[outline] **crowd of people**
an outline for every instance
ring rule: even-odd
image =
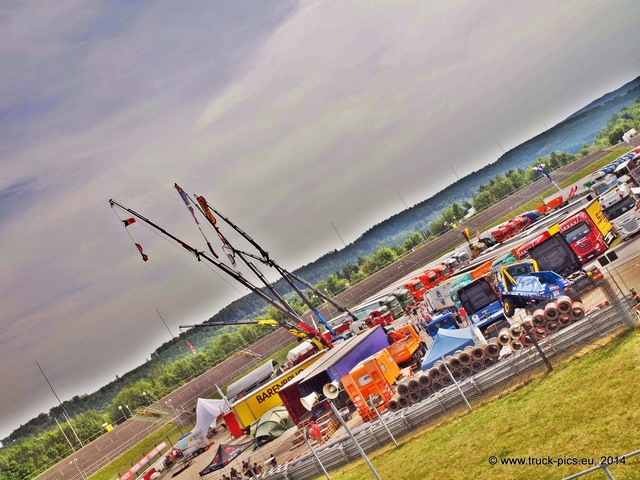
[[[249,460],[244,460],[241,467],[241,471],[239,471],[234,467],[231,468],[228,476],[225,472],[221,478],[221,480],[237,480],[253,478],[263,472],[263,468],[255,461],[252,466]],[[277,466],[277,462],[275,457],[272,453],[265,463],[272,467]]]

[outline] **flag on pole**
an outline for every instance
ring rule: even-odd
[[[197,200],[205,215],[214,227],[215,226],[217,222],[216,218],[213,215],[210,209],[206,200],[204,196],[199,196],[198,195]]]
[[[129,218],[121,221],[123,222],[123,223],[125,227],[126,227],[136,222],[135,218]]]
[[[176,183],[174,186],[180,195],[189,211],[190,211],[193,217],[195,222],[199,225],[199,221],[197,219],[195,215],[194,209],[187,195]]]
[[[196,355],[197,353],[193,345],[187,340],[186,341],[186,342],[193,355]]]
[[[144,262],[148,261],[148,255],[145,254],[141,245],[137,243],[135,243],[135,245],[140,253]]]
[[[544,164],[540,164],[533,168],[535,170],[545,176],[550,180],[551,180],[551,178],[550,174],[546,171],[545,166]]]

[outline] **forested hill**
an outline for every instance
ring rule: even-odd
[[[367,257],[380,247],[401,243],[411,233],[427,229],[430,222],[436,219],[442,210],[456,201],[460,203],[462,199],[471,199],[481,185],[500,174],[504,176],[509,170],[526,169],[538,158],[546,156],[554,151],[558,152],[577,153],[585,143],[591,144],[599,130],[605,126],[609,118],[624,106],[629,106],[640,94],[640,76],[617,90],[604,95],[550,129],[507,152],[495,162],[466,176],[433,196],[400,213],[395,215],[372,227],[346,248],[329,252],[315,261],[298,269],[295,273],[313,284],[340,270],[343,265],[356,263],[359,257]],[[254,308],[264,307],[264,302],[251,295],[247,295],[221,310],[214,318],[221,320],[237,320],[250,315]]]

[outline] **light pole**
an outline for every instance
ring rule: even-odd
[[[324,386],[323,390],[325,399],[329,404],[334,414],[343,426],[365,462],[377,480],[381,480],[381,478],[377,472],[364,451],[356,439],[332,401],[335,398],[339,395],[339,382],[334,381]],[[319,397],[317,393],[314,392],[309,395],[301,399],[302,406],[309,411],[312,411],[313,405],[319,401]]]
[[[308,429],[308,425],[303,428],[303,433],[304,439],[308,447],[316,460],[320,466],[325,475],[328,480],[331,480],[330,477],[321,461],[308,440],[307,433]]]
[[[175,416],[176,416],[177,418],[178,414],[175,408],[172,403],[171,399],[170,399],[166,401],[165,400],[165,404],[169,406],[172,410]]]
[[[130,409],[128,405],[125,405],[126,408],[130,415],[130,417],[133,417],[134,416]]]
[[[145,398],[146,400],[149,404],[150,407],[152,405],[151,401],[148,397],[146,391],[143,391],[142,394]]]
[[[125,413],[122,406],[120,406],[122,405],[118,406],[118,408],[123,416],[124,416],[125,420],[128,418]]]
[[[82,479],[85,480],[86,478],[84,475],[84,474],[78,465],[77,460],[77,458],[74,458],[73,460],[68,463],[72,464],[76,464],[75,465]]]

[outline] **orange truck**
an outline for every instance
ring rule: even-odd
[[[412,325],[406,324],[396,330],[389,332],[388,335],[393,342],[387,347],[397,365],[402,368],[415,365],[420,366],[427,349],[425,342]]]
[[[383,408],[395,393],[391,387],[399,377],[401,372],[400,368],[393,358],[389,350],[385,348],[359,363],[347,374],[342,376],[340,380],[345,390],[356,407],[363,421],[369,421],[376,416],[371,404],[378,405]]]
[[[428,270],[417,276],[412,278],[403,285],[417,301],[423,301],[425,292],[437,285],[438,282],[443,279],[434,272],[430,270]]]

